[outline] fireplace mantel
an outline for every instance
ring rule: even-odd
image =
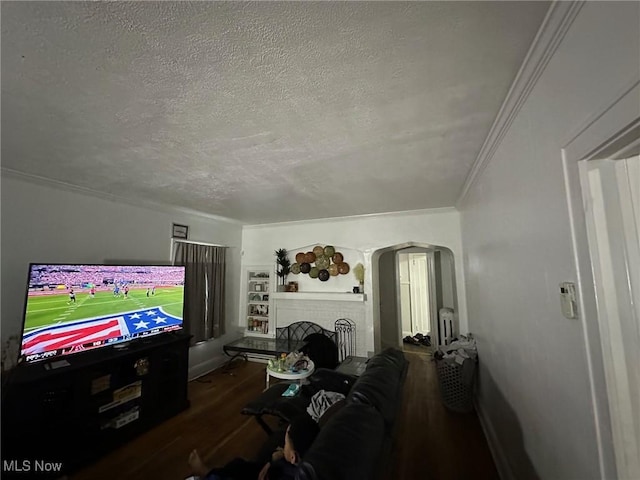
[[[363,302],[367,299],[365,294],[357,294],[346,292],[276,292],[271,294],[273,298],[279,300],[292,300],[297,301],[301,300],[322,301],[338,301],[359,302]]]

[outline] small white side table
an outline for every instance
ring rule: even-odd
[[[314,372],[315,367],[313,361],[309,360],[308,365],[306,370],[302,370],[298,372],[284,371],[286,372],[280,372],[272,370],[267,366],[266,369],[266,389],[270,388],[269,387],[269,383],[270,377],[287,380],[299,381],[308,377]]]

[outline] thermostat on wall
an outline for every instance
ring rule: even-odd
[[[577,318],[577,310],[576,293],[575,284],[571,282],[562,282],[559,287],[560,291],[561,309],[564,316],[569,319],[573,319]]]

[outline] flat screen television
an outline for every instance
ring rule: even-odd
[[[23,321],[20,361],[30,363],[58,358],[79,352],[117,345],[137,339],[183,329],[183,315],[185,268],[180,266],[75,265],[30,263]]]

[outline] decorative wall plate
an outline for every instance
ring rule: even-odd
[[[305,262],[304,262],[300,264],[300,272],[303,273],[309,273],[311,266],[309,263]]]
[[[325,269],[321,269],[318,273],[318,279],[324,282],[327,281],[330,277],[329,271]]]
[[[334,263],[339,264],[343,263],[344,259],[344,258],[342,254],[343,253],[337,252],[333,255],[332,259]]]
[[[329,267],[330,263],[330,258],[326,256],[323,254],[316,256],[315,265],[320,269],[326,269]]]
[[[323,247],[318,245],[313,248],[313,252],[316,256],[316,257],[324,254],[324,249]]]
[[[329,245],[324,247],[324,255],[328,256],[326,257],[331,257],[333,256],[335,252],[335,248],[333,246]]]
[[[310,268],[309,275],[311,278],[317,278],[319,273],[319,271],[318,267],[314,267],[316,266]]]
[[[350,271],[350,267],[348,263],[344,262],[339,264],[338,265],[338,270],[340,274],[346,274]]]
[[[296,254],[295,258],[297,263],[301,263],[305,262],[305,254],[304,252],[300,252]]]
[[[301,270],[300,269],[300,263],[293,263],[290,268],[290,272],[293,274],[299,274]]]
[[[327,269],[330,275],[333,276],[337,276],[339,273],[338,265],[336,264],[333,264],[329,265],[328,269]]]

